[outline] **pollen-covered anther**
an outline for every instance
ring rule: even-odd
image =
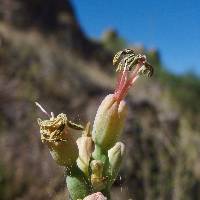
[[[41,138],[42,142],[53,142],[66,141],[65,136],[66,134],[64,130],[66,128],[70,128],[76,130],[84,130],[84,128],[82,125],[74,123],[69,120],[68,119],[66,115],[62,113],[55,117],[53,112],[52,111],[50,115],[38,102],[35,102],[36,106],[46,115],[50,118],[47,120],[41,120],[39,117],[38,120],[37,119],[40,128]]]
[[[57,116],[58,117],[51,118],[48,120],[44,120],[38,119],[38,123],[40,127],[41,139],[43,143],[46,142],[53,142],[66,141],[64,134],[64,130],[67,124],[67,118],[65,114],[62,113]]]
[[[153,75],[153,68],[147,61],[147,59],[145,55],[141,55],[141,54],[136,55],[133,50],[126,49],[122,51],[119,51],[114,57],[113,62],[114,66],[118,69],[115,70],[118,72],[118,78],[116,88],[114,93],[115,97],[115,99],[119,102],[126,96],[129,89],[134,83],[141,75],[146,75],[149,77]]]

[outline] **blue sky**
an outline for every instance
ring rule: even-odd
[[[120,35],[132,44],[142,44],[148,48],[158,48],[161,53],[162,59],[166,67],[175,73],[181,73],[189,71],[193,71],[200,75],[200,0],[170,0],[160,1],[156,0],[152,1],[138,0],[139,1],[129,0],[76,0],[72,0],[78,18],[85,33],[92,38],[100,38],[102,34],[106,29],[111,27],[116,29]]]

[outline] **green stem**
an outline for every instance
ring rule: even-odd
[[[103,165],[105,166],[106,163],[107,165],[108,157],[107,152],[103,151],[100,146],[96,145],[95,144],[95,149],[92,155],[92,156],[95,160],[99,160],[102,161]]]

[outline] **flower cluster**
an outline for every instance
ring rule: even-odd
[[[41,137],[41,141],[47,145],[52,156],[58,165],[64,166],[67,176],[66,180],[68,189],[72,200],[82,199],[110,199],[110,189],[118,174],[125,152],[125,145],[119,141],[124,126],[127,113],[127,106],[124,99],[127,94],[129,89],[141,75],[153,76],[153,68],[147,61],[145,55],[136,55],[132,49],[126,49],[118,52],[114,57],[113,64],[115,66],[118,77],[116,87],[114,93],[106,96],[98,108],[92,129],[89,122],[85,127],[81,125],[71,122],[66,115],[62,113],[55,117],[53,113],[48,114],[42,106],[38,103],[35,104],[47,115],[49,119],[45,120],[38,119],[38,123],[40,128]],[[82,136],[75,140],[72,133],[72,129],[82,132]],[[105,198],[103,194],[107,197]]]

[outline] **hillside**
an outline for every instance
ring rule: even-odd
[[[52,160],[46,147],[41,143],[36,120],[37,117],[46,118],[35,106],[33,102],[38,101],[48,110],[56,113],[65,112],[70,119],[84,124],[88,121],[93,122],[97,107],[105,95],[112,92],[115,84],[115,74],[112,64],[112,58],[114,51],[126,44],[122,42],[120,37],[115,34],[95,42],[89,39],[83,31],[76,18],[74,11],[70,2],[65,0],[57,1],[49,0],[45,1],[1,0],[0,15],[0,131],[0,197],[4,200],[18,199],[23,200],[38,200],[48,199],[57,200],[68,199],[62,170]],[[199,123],[200,111],[198,100],[200,96],[200,79],[192,75],[177,76],[168,72],[163,68],[161,59],[157,50],[148,50],[142,49],[146,54],[155,68],[155,77],[149,80],[141,79],[131,91],[127,99],[129,110],[128,118],[123,140],[127,146],[127,155],[121,173],[121,177],[116,182],[113,192],[113,199],[117,200],[133,198],[138,200],[149,199],[196,200],[200,199],[200,127]],[[120,44],[112,46],[117,40]]]

